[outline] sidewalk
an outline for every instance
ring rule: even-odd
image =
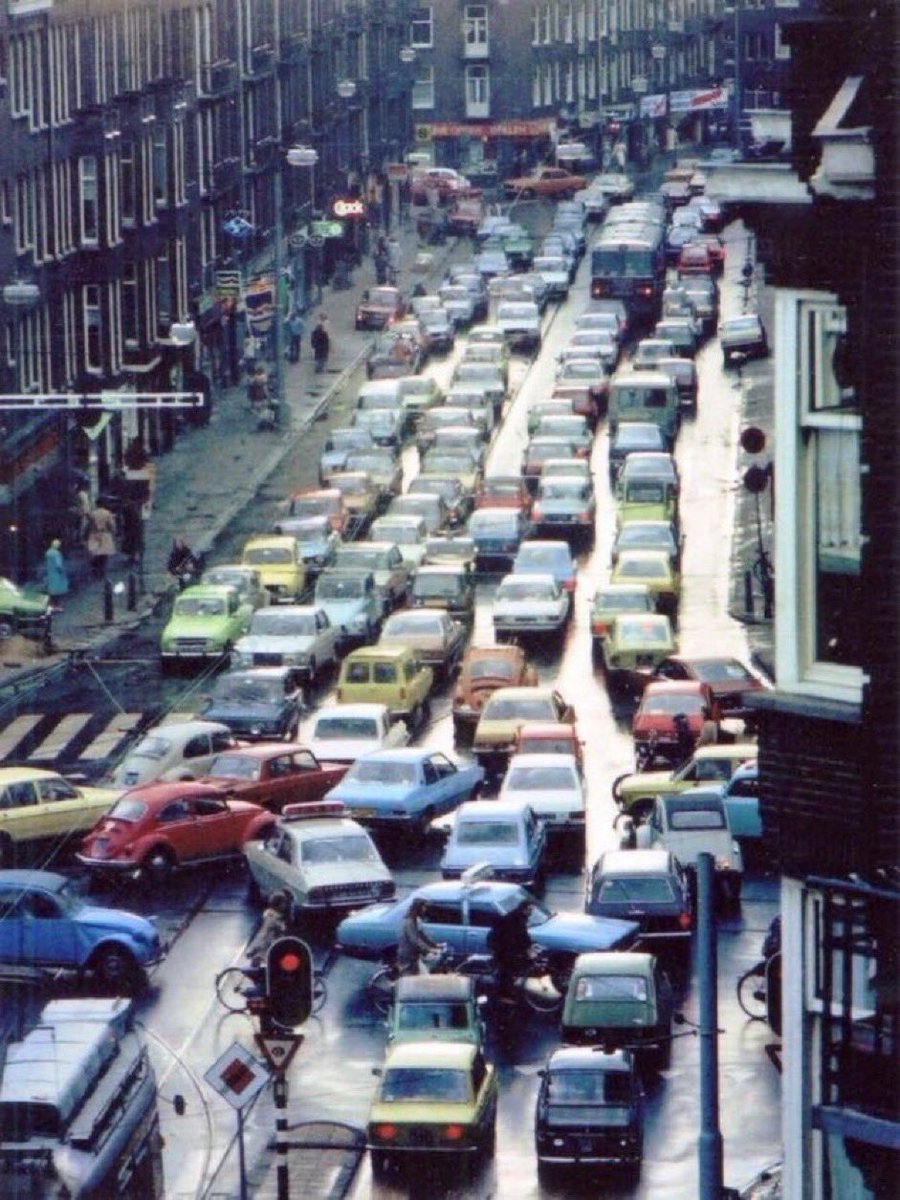
[[[259,432],[246,398],[245,385],[215,390],[209,424],[202,427],[187,426],[178,433],[171,451],[156,457],[157,479],[152,511],[144,524],[144,581],[129,580],[130,571],[122,555],[111,558],[107,577],[113,586],[113,621],[104,620],[104,582],[90,577],[81,551],[67,554],[76,586],[52,621],[52,648],[47,652],[40,644],[17,636],[1,644],[0,688],[22,681],[23,676],[64,661],[71,652],[97,653],[125,631],[141,624],[176,588],[165,570],[173,536],[182,536],[195,551],[209,553],[230,522],[253,500],[264,483],[344,385],[371,344],[373,334],[354,330],[354,311],[363,291],[377,282],[371,258],[354,270],[351,288],[324,288],[321,303],[309,313],[300,363],[284,363],[284,401],[279,429]],[[415,232],[415,211],[399,232],[403,265],[398,283],[407,295],[418,281],[436,286],[458,241],[451,239],[441,247],[421,247]],[[327,313],[332,344],[326,373],[315,375],[308,335],[318,311]],[[412,270],[420,250],[434,256],[426,271]],[[129,586],[136,593],[133,611],[128,608]]]

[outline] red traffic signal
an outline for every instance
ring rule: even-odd
[[[311,951],[305,941],[293,936],[285,936],[275,940],[267,952],[266,969],[266,993],[269,1015],[273,1022],[285,1028],[292,1028],[305,1022],[311,1013],[313,994],[313,967]]]

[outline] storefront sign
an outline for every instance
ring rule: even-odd
[[[670,100],[670,108],[673,113],[696,112],[716,109],[727,108],[729,101],[728,89],[721,87],[715,87],[700,91],[676,91],[671,93]]]
[[[218,270],[215,275],[215,295],[218,300],[229,298],[234,299],[240,296],[241,276],[238,270]]]
[[[484,124],[452,122],[433,122],[430,127],[430,137],[451,137],[466,136],[478,138],[505,137],[529,137],[548,136],[555,127],[554,120],[548,118],[498,121]]]
[[[667,107],[666,96],[663,94],[656,94],[642,97],[640,103],[640,116],[653,119],[665,117],[667,112]]]
[[[335,216],[341,218],[365,216],[366,211],[364,202],[359,199],[340,199],[335,201],[332,207]]]
[[[323,238],[340,238],[343,236],[344,228],[342,221],[317,220],[310,222],[311,241],[316,237]]]

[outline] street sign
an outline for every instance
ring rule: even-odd
[[[273,1071],[283,1075],[303,1041],[303,1036],[296,1034],[283,1034],[269,1035],[261,1033],[255,1033],[255,1040],[263,1054],[266,1061]]]
[[[262,1089],[271,1077],[267,1068],[236,1040],[216,1061],[204,1075],[206,1082],[236,1110],[242,1110]]]
[[[303,232],[296,232],[289,236],[289,244],[296,249],[301,249],[307,244],[307,235]]]
[[[215,294],[217,299],[238,298],[240,294],[241,278],[240,272],[235,270],[220,270],[215,273]]]
[[[344,229],[343,222],[336,220],[315,220],[310,223],[310,227],[313,237],[318,236],[322,238],[338,238],[343,236]]]
[[[309,239],[310,245],[315,248],[321,248],[324,244],[324,237],[314,233]]]

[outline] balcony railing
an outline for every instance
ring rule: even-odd
[[[213,98],[227,93],[233,89],[237,80],[237,70],[236,63],[229,61],[220,61],[215,63],[202,65],[200,69],[199,82],[200,96],[207,98]]]

